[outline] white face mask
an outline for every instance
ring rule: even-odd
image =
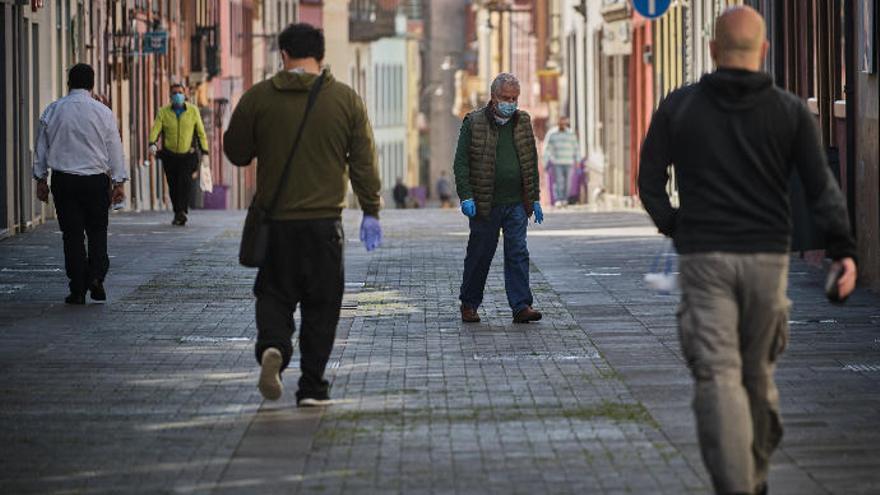
[[[496,114],[494,114],[494,118],[497,124],[501,125],[505,125],[509,120],[510,122],[511,117],[502,117]]]

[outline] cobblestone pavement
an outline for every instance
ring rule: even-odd
[[[250,292],[254,272],[235,264],[241,212],[196,212],[185,229],[171,228],[165,214],[113,215],[108,304],[71,307],[59,304],[66,292],[59,235],[55,224],[0,242],[0,493],[709,493],[689,408],[691,384],[676,342],[674,315],[676,295],[657,295],[644,289],[640,278],[664,244],[640,213],[590,213],[568,210],[548,212],[546,225],[530,229],[533,291],[545,318],[538,324],[513,325],[504,294],[500,252],[490,276],[480,324],[460,323],[457,296],[467,232],[465,220],[454,210],[385,211],[385,245],[369,255],[356,243],[359,214],[347,211],[347,288],[338,340],[328,370],[337,404],[324,411],[294,409],[291,388],[279,403],[262,403],[255,386],[253,301]],[[862,290],[844,307],[829,306],[820,296],[821,273],[797,260],[792,267],[792,340],[778,373],[787,432],[771,474],[771,493],[876,493],[880,487],[880,394],[880,298]],[[284,381],[294,387],[296,372]]]

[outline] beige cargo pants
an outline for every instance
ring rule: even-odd
[[[782,434],[778,391],[774,382],[775,362],[787,344],[789,303],[786,294],[789,257],[785,254],[741,254],[712,252],[680,256],[680,282],[682,297],[678,313],[679,335],[684,355],[695,380],[694,408],[702,456],[718,494],[752,493],[766,481],[770,456],[781,440]]]

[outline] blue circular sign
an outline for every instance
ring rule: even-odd
[[[671,0],[632,0],[633,8],[641,15],[646,18],[653,19],[661,17],[669,8]]]

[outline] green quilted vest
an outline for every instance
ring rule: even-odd
[[[470,119],[471,127],[471,140],[469,150],[469,177],[479,218],[488,218],[493,204],[495,161],[499,130],[490,108],[486,106],[469,113],[466,118]],[[528,217],[533,213],[533,201],[539,201],[540,191],[537,176],[537,156],[536,143],[528,113],[518,110],[513,117],[513,131],[514,143],[521,170],[523,204]]]

